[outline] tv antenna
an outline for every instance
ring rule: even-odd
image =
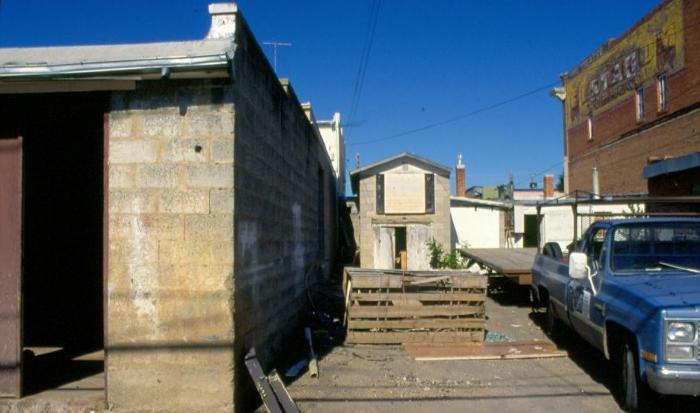
[[[263,42],[263,44],[267,46],[271,46],[273,50],[273,67],[276,74],[277,72],[277,53],[278,47],[291,47],[292,43],[287,42],[269,41],[267,42]]]

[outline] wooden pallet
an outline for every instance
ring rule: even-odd
[[[344,275],[344,286],[346,301],[346,321],[347,331],[346,342],[352,344],[375,344],[483,342],[485,326],[485,305],[487,280],[485,276],[464,271],[390,271],[347,268]]]

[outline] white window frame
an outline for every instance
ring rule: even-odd
[[[589,115],[587,118],[587,139],[588,141],[592,141],[593,139],[593,119],[592,115]]]
[[[657,78],[657,88],[658,108],[659,113],[668,109],[668,78],[666,73],[661,73]]]
[[[636,89],[635,95],[636,111],[636,119],[639,121],[643,120],[645,116],[645,112],[644,91],[644,87],[640,87]]]

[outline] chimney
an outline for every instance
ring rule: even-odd
[[[236,14],[238,10],[236,3],[211,3],[208,8],[211,19],[210,30],[205,39],[215,39],[232,38],[235,33]]]
[[[455,196],[461,197],[465,196],[466,185],[465,166],[463,163],[462,156],[463,155],[459,154],[456,169],[456,181]]]
[[[548,174],[544,176],[543,186],[544,190],[544,197],[545,199],[554,197],[554,177],[552,174]]]

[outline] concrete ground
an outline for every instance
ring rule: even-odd
[[[343,346],[332,348],[319,362],[320,378],[312,378],[306,373],[288,385],[289,392],[303,412],[331,412],[346,413],[369,412],[496,412],[500,413],[534,411],[573,412],[612,412],[621,411],[612,394],[616,381],[612,366],[594,349],[573,335],[556,344],[569,353],[569,357],[542,359],[483,361],[413,361],[400,346]],[[496,340],[545,338],[538,325],[543,314],[533,314],[527,300],[527,291],[495,279],[491,284],[487,307],[489,337]],[[689,398],[678,399],[662,398],[653,409],[660,411],[700,411],[700,400]]]

